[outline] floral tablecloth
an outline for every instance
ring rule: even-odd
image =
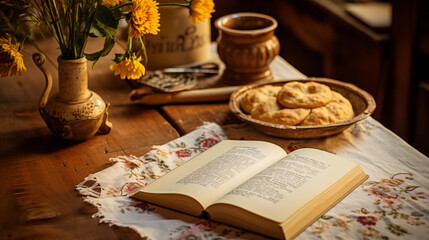
[[[292,140],[273,138],[263,135],[245,124],[228,125],[222,128],[215,123],[207,123],[187,135],[160,146],[154,146],[153,150],[141,156],[121,156],[111,159],[115,164],[107,169],[90,175],[77,185],[77,189],[86,201],[98,207],[98,212],[92,216],[104,223],[132,228],[140,234],[142,238],[151,239],[264,239],[264,237],[217,223],[179,213],[132,199],[127,196],[137,189],[146,185],[225,138],[239,139],[257,139],[271,141],[283,147],[289,152],[302,147],[311,147],[328,151],[358,162],[370,178],[296,238],[301,239],[427,239],[429,235],[429,159],[370,117],[354,125],[338,135],[312,140]]]

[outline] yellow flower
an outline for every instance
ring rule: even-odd
[[[126,58],[122,61],[118,63],[110,65],[110,70],[115,71],[114,75],[120,75],[121,80],[122,79],[138,79],[142,77],[145,73],[145,69],[144,65],[140,63],[141,57],[135,59],[130,58]]]
[[[119,4],[121,0],[102,0],[102,5],[109,6],[119,5]]]
[[[24,65],[23,58],[23,54],[19,53],[19,49],[20,43],[14,44],[13,45],[11,37],[7,34],[6,38],[0,38],[0,71],[1,77],[7,77],[18,74],[21,75],[22,71],[26,71],[27,70]]]
[[[133,0],[133,6],[131,10],[131,17],[129,21],[131,29],[128,37],[140,37],[148,33],[155,35],[159,32],[160,23],[159,22],[160,16],[158,8],[158,2],[151,0]]]
[[[199,24],[200,23],[204,20],[210,18],[211,18],[211,13],[215,12],[214,7],[215,6],[213,0],[192,0],[190,7],[190,12],[192,20],[195,24]]]

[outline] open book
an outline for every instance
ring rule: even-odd
[[[281,239],[289,239],[295,237],[308,226],[316,220],[360,184],[368,177],[363,171],[359,165],[354,162],[324,151],[308,148],[296,150],[288,155],[283,148],[271,143],[260,141],[234,140],[224,140],[143,188],[132,196],[135,198],[196,216],[207,212],[210,219],[242,228],[268,236]]]

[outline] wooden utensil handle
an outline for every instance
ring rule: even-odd
[[[143,89],[144,90],[135,89],[130,93],[130,97],[133,102],[148,105],[158,105],[174,103],[204,102],[221,101],[228,100],[232,93],[240,88],[240,86],[230,86],[226,87],[223,87],[191,90],[172,93],[150,93]]]

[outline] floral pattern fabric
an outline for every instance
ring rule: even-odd
[[[161,146],[154,146],[152,150],[142,156],[119,156],[110,160],[116,163],[110,167],[86,177],[76,188],[84,197],[85,201],[95,205],[99,211],[92,216],[99,217],[100,221],[112,225],[129,227],[135,230],[145,239],[224,239],[249,238],[253,239],[264,238],[237,229],[165,209],[130,198],[129,195],[153,181],[226,138],[225,134],[218,124],[208,123],[188,134]]]
[[[413,178],[411,173],[399,173],[387,178],[376,181],[368,181],[363,184],[360,189],[362,193],[367,193],[367,200],[373,202],[371,204],[354,209],[337,216],[326,214],[317,222],[313,226],[310,230],[315,234],[320,235],[329,230],[333,231],[338,230],[343,231],[352,229],[352,225],[359,229],[360,239],[389,239],[395,237],[403,237],[406,239],[415,237],[411,229],[418,227],[428,228],[428,222],[424,220],[427,216],[423,209],[413,208],[410,209],[405,207],[409,203],[416,201],[427,203],[427,193],[418,191],[419,186],[413,185]]]
[[[132,199],[128,195],[153,181],[222,140],[232,136],[238,139],[256,139],[274,142],[289,152],[305,147],[318,148],[358,162],[370,178],[299,235],[296,239],[425,239],[429,234],[429,159],[411,147],[372,118],[368,118],[337,135],[320,139],[298,140],[272,138],[258,132],[245,124],[237,124],[221,127],[212,123],[207,123],[189,134],[161,146],[155,146],[153,150],[141,156],[119,156],[110,160],[117,162],[112,166],[87,177],[77,188],[87,202],[97,206],[98,212],[92,217],[98,217],[100,222],[132,228],[145,239],[265,239],[265,238],[240,229],[183,214]]]

